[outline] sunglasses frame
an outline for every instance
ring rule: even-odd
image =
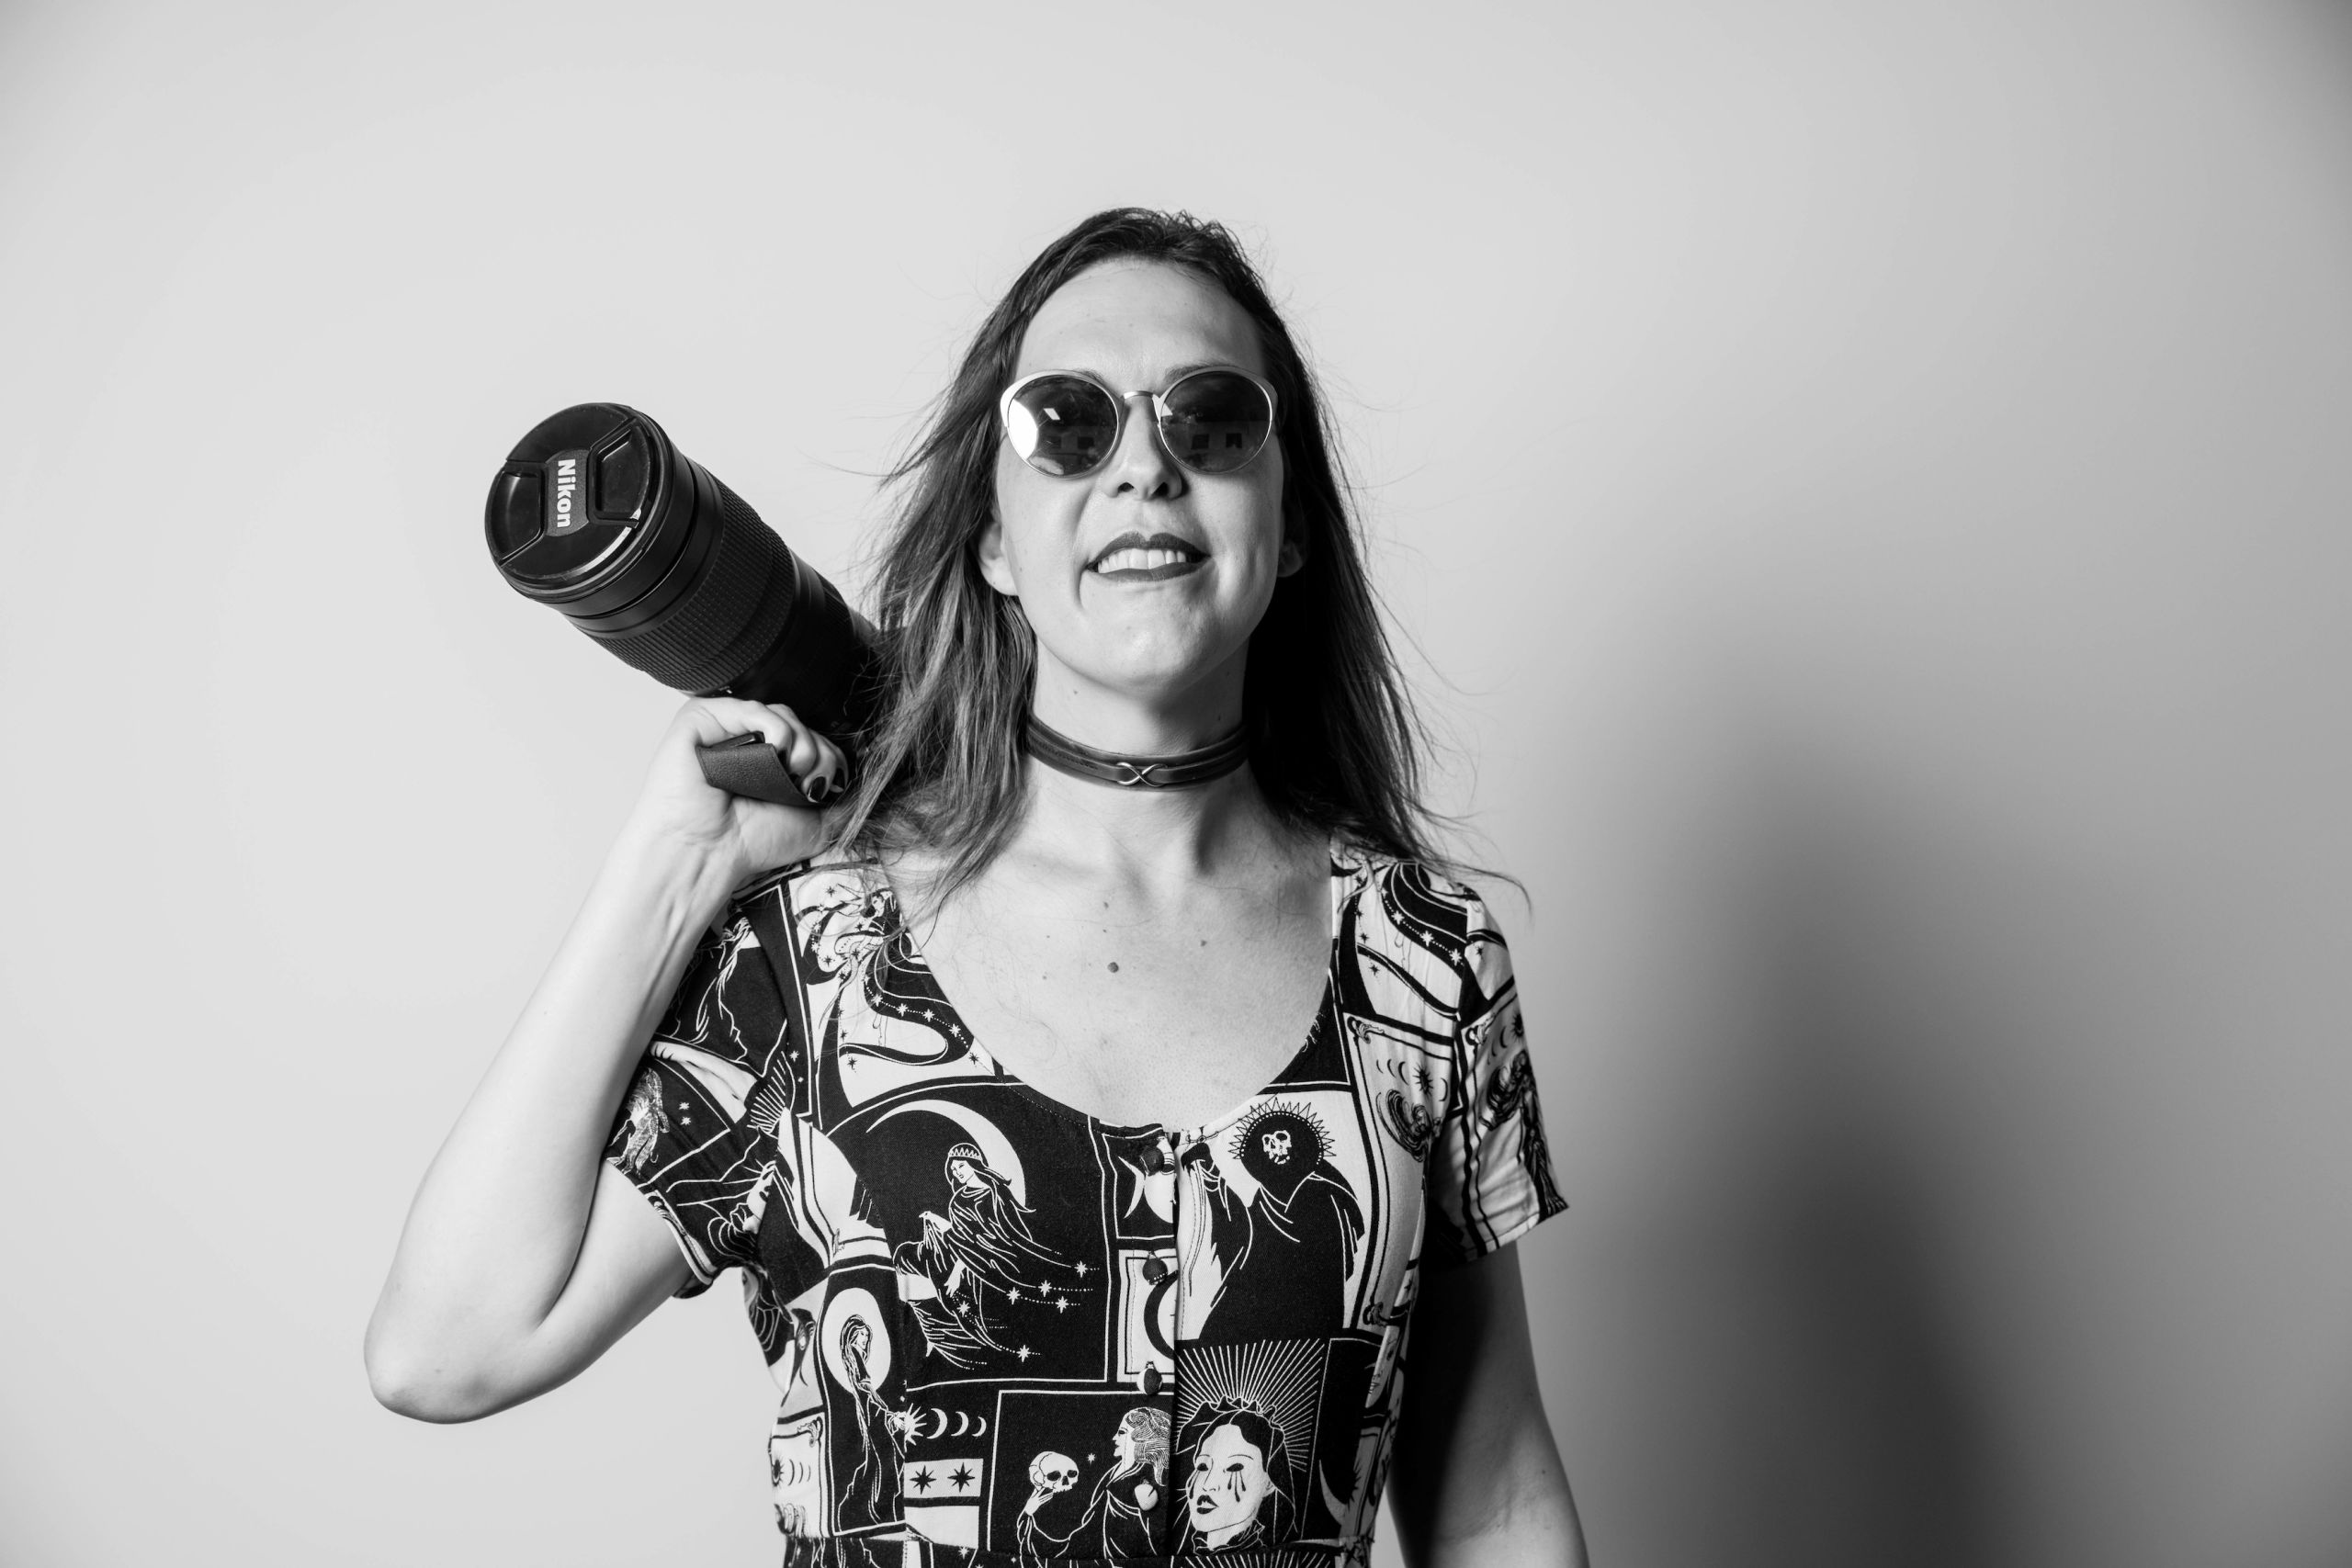
[[[1124,441],[1130,403],[1136,398],[1148,398],[1153,407],[1152,430],[1163,452],[1188,474],[1208,478],[1227,477],[1248,469],[1274,442],[1279,424],[1280,404],[1275,389],[1261,378],[1239,367],[1216,365],[1190,369],[1159,390],[1140,389],[1121,396],[1088,371],[1045,368],[1017,378],[1001,394],[998,408],[1001,439],[1011,442],[1010,411],[1016,397],[1027,387],[1046,378],[1066,378],[1083,382],[1098,389],[1115,405],[1116,420],[1112,439],[1092,465],[1059,475],[1039,466],[1034,458],[1023,454],[1023,462],[1047,478],[1078,479],[1092,476],[1115,456]],[[1167,399],[1179,386],[1204,375],[1236,375],[1255,386],[1265,399],[1269,412],[1265,437],[1247,459],[1229,469],[1212,470],[1196,468],[1176,451],[1164,428],[1170,415]]]

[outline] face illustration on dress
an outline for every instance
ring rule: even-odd
[[[1233,1422],[1215,1427],[1198,1447],[1185,1498],[1191,1527],[1204,1537],[1210,1549],[1222,1548],[1259,1521],[1261,1511],[1276,1494],[1267,1469],[1265,1450]]]

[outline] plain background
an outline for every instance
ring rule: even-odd
[[[609,397],[647,408],[829,573],[852,574],[874,487],[989,302],[1046,240],[1104,205],[1182,206],[1238,228],[1329,379],[1382,583],[1453,753],[1442,795],[1532,897],[1508,908],[1568,1213],[1523,1246],[1545,1393],[1601,1564],[2324,1564],[2352,1561],[2352,14],[2320,5],[1693,3],[1430,7],[37,5],[0,10],[0,401],[6,1202],[0,1206],[0,1558],[12,1564],[764,1564],[775,1559],[761,1445],[773,1396],[730,1290],[670,1308],[571,1388],[471,1428],[414,1426],[371,1404],[358,1340],[412,1186],[582,895],[674,700],[500,584],[480,542],[481,493],[506,446],[556,406]]]

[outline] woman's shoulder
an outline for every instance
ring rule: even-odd
[[[1508,977],[1510,963],[1503,934],[1483,895],[1456,864],[1429,857],[1394,853],[1334,839],[1333,863],[1340,916],[1339,935],[1350,944],[1360,974],[1378,971],[1409,976],[1415,988],[1448,1012],[1467,1004],[1474,996],[1491,993]]]
[[[737,887],[729,896],[729,908],[740,913],[748,906],[765,901],[797,902],[820,890],[829,893],[854,888],[870,892],[888,890],[888,882],[879,863],[869,857],[848,855],[820,855],[779,866]]]
[[[854,932],[862,945],[888,939],[903,925],[894,888],[877,862],[856,856],[821,856],[780,866],[735,889],[713,931],[782,952],[832,947]]]
[[[1456,863],[1423,855],[1398,853],[1333,834],[1330,852],[1333,876],[1342,884],[1345,898],[1356,902],[1374,897],[1388,905],[1412,908],[1419,919],[1454,931],[1459,941],[1493,927],[1485,897]]]

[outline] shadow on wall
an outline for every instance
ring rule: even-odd
[[[1916,964],[1915,938],[1885,908],[1909,892],[1908,876],[1804,790],[1766,790],[1743,802],[1738,870],[1713,867],[1713,934],[1687,952],[1689,984],[1723,987],[1719,1023],[1651,1131],[1675,1145],[1642,1159],[1656,1183],[1602,1251],[1583,1251],[1577,1267],[1613,1269],[1601,1320],[1577,1327],[1578,1373],[1598,1356],[1612,1368],[1566,1425],[1590,1432],[1599,1463],[1577,1480],[1597,1561],[1693,1567],[1731,1562],[1806,1568],[1974,1568],[2007,1560],[1998,1461],[1955,1292],[1932,1133],[1920,1127],[1918,1090],[1902,1066],[1971,1054],[2002,1026],[1997,998],[1959,998]]]
[[[1714,1199],[1679,1215],[1679,1235],[1652,1239],[1675,1264],[1670,1280],[1653,1280],[1638,1334],[1670,1406],[1654,1413],[1660,1483],[1676,1493],[1642,1532],[1671,1549],[1659,1562],[1695,1564],[1731,1562],[1812,1568],[1975,1568],[1996,1561],[1989,1451],[1957,1331],[1932,1254],[1933,1227],[1910,1175],[1869,1128],[1838,1115],[1846,1070],[1874,1045],[1867,1021],[1845,1014],[1830,987],[1806,987],[1815,953],[1792,952],[1781,1015],[1760,1022],[1750,1044],[1757,1084],[1713,1151],[1690,1151],[1694,1163],[1721,1185]]]

